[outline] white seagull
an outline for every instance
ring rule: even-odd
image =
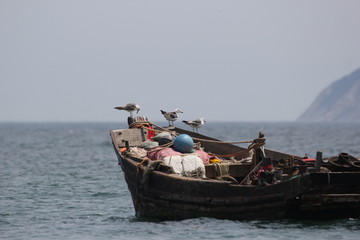
[[[114,107],[114,109],[120,110],[124,110],[129,112],[130,113],[130,117],[133,117],[133,113],[135,110],[137,114],[140,110],[140,106],[134,103],[129,103],[124,106]]]
[[[181,110],[177,109],[176,109],[172,112],[168,112],[161,110],[160,110],[163,115],[164,115],[165,119],[169,121],[169,126],[173,126],[174,125],[174,121],[176,121],[177,120],[179,116],[178,117],[178,113],[184,113]]]
[[[197,129],[203,126],[206,121],[204,118],[200,118],[192,121],[186,121],[184,120],[183,122],[188,125],[192,127],[193,128],[193,132],[195,132],[195,128],[197,133],[198,131]]]

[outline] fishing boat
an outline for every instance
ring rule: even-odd
[[[129,117],[129,128],[110,131],[113,146],[126,181],[129,190],[131,194],[136,216],[164,220],[176,220],[201,217],[238,220],[296,218],[331,218],[356,217],[360,216],[360,160],[345,153],[341,153],[333,158],[324,159],[319,151],[316,159],[309,159],[264,148],[266,139],[263,133],[259,133],[258,137],[250,141],[234,142],[225,142],[203,135],[172,126],[165,128],[158,126],[145,118]],[[184,152],[174,146],[179,136],[189,136],[194,143],[194,149]],[[153,145],[157,136],[161,134],[174,137],[165,143],[160,141]],[[248,147],[239,147],[236,143],[248,144]],[[158,154],[160,152],[167,152],[170,156]]]

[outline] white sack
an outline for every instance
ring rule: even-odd
[[[172,166],[174,170],[175,173],[185,176],[195,176],[199,177],[204,178],[206,177],[205,172],[205,167],[203,162],[201,158],[195,154],[184,154],[186,155],[170,156],[166,157],[163,159],[166,164]]]

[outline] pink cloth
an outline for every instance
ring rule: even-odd
[[[211,156],[204,151],[202,150],[196,150],[195,153],[197,155],[201,158],[204,164],[205,164],[209,163]]]
[[[159,148],[158,152],[157,150],[156,152],[156,148],[149,153],[148,152],[148,157],[152,160],[161,160],[165,158],[166,157],[170,156],[174,156],[181,155],[181,153],[176,151],[172,148]]]
[[[169,156],[173,156],[184,155],[181,153],[176,151],[172,148],[168,147],[170,148],[156,148],[151,151],[147,156],[152,160],[161,160]],[[211,156],[205,152],[201,150],[197,150],[193,153],[199,156],[202,159],[203,163],[209,163]]]

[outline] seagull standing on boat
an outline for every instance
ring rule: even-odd
[[[165,119],[169,121],[169,126],[174,126],[174,121],[176,121],[177,120],[179,116],[178,117],[178,113],[184,113],[181,110],[177,109],[176,109],[172,112],[168,112],[161,110],[160,110],[163,115],[165,118]]]
[[[129,103],[124,106],[114,107],[114,109],[120,110],[124,110],[129,112],[130,113],[130,117],[133,117],[133,113],[135,110],[137,114],[140,110],[140,106],[134,103]]]
[[[195,132],[195,129],[197,133],[198,131],[197,129],[203,126],[206,121],[204,118],[200,118],[192,121],[186,121],[184,120],[183,122],[188,125],[192,127],[193,128],[193,132]]]

